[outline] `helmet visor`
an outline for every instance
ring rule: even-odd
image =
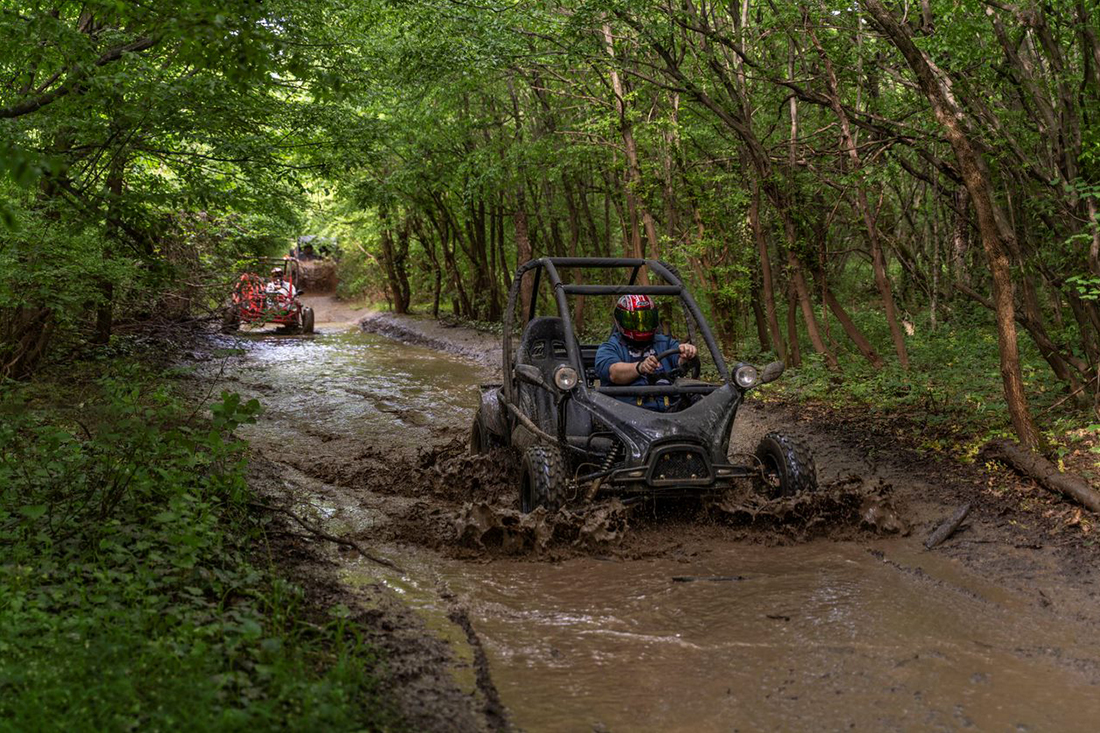
[[[626,332],[641,333],[650,333],[656,330],[659,318],[658,312],[654,307],[629,311],[620,309],[616,313],[620,327]]]

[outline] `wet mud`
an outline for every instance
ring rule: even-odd
[[[822,489],[815,494],[770,501],[747,488],[704,502],[623,505],[618,500],[522,515],[518,510],[516,461],[505,451],[470,457],[464,448],[479,382],[492,379],[487,335],[387,316],[370,319],[368,328],[423,345],[410,345],[333,320],[310,338],[251,332],[212,347],[234,355],[204,362],[205,377],[262,401],[268,409],[257,425],[245,428],[262,469],[253,480],[263,494],[333,534],[358,543],[396,567],[382,566],[348,549],[297,533],[285,557],[319,592],[342,596],[394,661],[394,691],[419,730],[732,730],[909,729],[1042,730],[1090,729],[1100,710],[1100,622],[1091,567],[1066,555],[1048,533],[1028,531],[985,473],[943,464],[892,446],[888,439],[799,407],[749,402],[736,420],[731,451],[748,452],[763,433],[781,428],[814,447]],[[927,552],[920,543],[965,498],[976,503],[970,518],[938,550]]]

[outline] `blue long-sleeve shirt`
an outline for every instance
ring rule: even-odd
[[[648,356],[657,354],[672,349],[679,348],[679,341],[661,333],[655,334],[653,341],[643,349],[638,349],[629,345],[617,329],[612,329],[611,335],[598,347],[595,359],[595,370],[602,385],[613,385],[610,374],[611,365],[622,362],[629,363],[641,362]],[[640,397],[625,396],[617,398],[625,402],[638,404],[649,409],[663,410],[666,406],[666,399],[651,398],[643,401]],[[674,369],[679,363],[678,353],[661,360],[662,366],[666,371]],[[640,375],[630,386],[644,386],[650,384],[645,376]]]

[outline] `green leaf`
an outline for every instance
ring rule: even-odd
[[[46,512],[48,507],[44,504],[38,504],[36,505],[29,505],[20,507],[18,511],[24,516],[31,520],[35,520],[43,516]]]

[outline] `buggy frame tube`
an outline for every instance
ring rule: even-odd
[[[530,270],[534,270],[535,281],[528,315],[529,319],[535,316],[538,294],[537,289],[541,282],[541,272],[544,268],[552,288],[563,326],[567,333],[573,334],[573,322],[566,298],[566,293],[617,294],[622,286],[582,285],[563,285],[557,270],[557,266],[566,267],[608,268],[627,267],[633,268],[629,292],[644,292],[656,288],[654,294],[677,295],[694,320],[714,360],[719,375],[725,383],[730,383],[728,368],[707,323],[693,298],[680,279],[659,261],[639,258],[608,258],[544,257],[524,262],[517,270],[511,286],[503,318],[503,333],[502,364],[504,397],[509,404],[513,402],[513,380],[510,370],[512,359],[512,327],[523,276]],[[631,286],[642,266],[648,267],[666,281],[667,286]],[[584,366],[574,338],[568,338],[565,344],[570,364]]]
[[[565,294],[614,295],[636,294],[641,295],[656,295],[677,296],[681,294],[683,287],[674,285],[611,285],[589,284],[562,284]]]

